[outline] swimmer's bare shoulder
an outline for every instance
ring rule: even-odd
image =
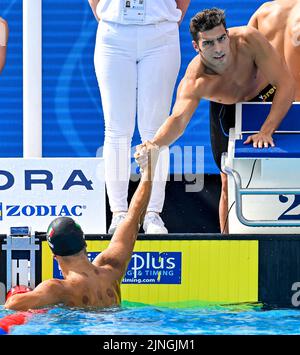
[[[275,10],[279,8],[280,6],[279,4],[274,1],[269,1],[264,3],[255,11],[254,15],[259,16],[264,16],[269,14],[270,12]]]
[[[258,30],[253,27],[249,26],[242,26],[241,31],[240,42],[247,56],[253,58],[253,60],[258,69],[260,70],[270,83],[275,84],[281,82],[285,77],[285,80],[292,80],[292,79],[287,68],[284,64],[279,54],[267,39],[264,35],[261,34]]]
[[[51,294],[53,298],[54,297],[60,298],[58,299],[62,302],[63,302],[66,295],[66,291],[68,284],[69,283],[65,280],[53,279],[49,279],[44,281],[35,288],[32,292],[43,295],[44,294]]]
[[[243,43],[246,43],[249,35],[251,35],[258,32],[257,30],[252,28],[253,27],[245,26],[239,26],[235,27],[232,27],[228,29],[229,34],[231,42],[232,41],[246,41]]]
[[[275,11],[278,10],[279,5],[276,2],[272,1],[268,1],[261,5],[254,13],[251,17],[248,23],[249,26],[252,26],[258,29],[260,21],[266,17],[271,14],[274,14]]]
[[[201,60],[199,54],[190,62],[186,70],[185,74],[178,87],[177,96],[177,100],[183,99],[187,99],[200,100],[205,94],[205,83],[208,84],[208,78],[205,72],[205,67]]]
[[[257,41],[257,37],[262,37],[258,30],[257,31],[254,27],[246,26],[237,26],[239,27],[234,27],[228,28],[228,33],[230,38],[231,46],[237,54],[243,54],[249,56],[253,51],[253,47]]]
[[[118,248],[110,247],[115,244],[111,242],[110,246],[97,255],[97,256],[92,263],[94,267],[94,272],[100,274],[102,278],[107,279],[120,281],[125,273],[128,263],[130,259],[131,253],[128,253],[125,249],[116,247]]]
[[[249,26],[242,26],[230,28],[229,32],[231,41],[235,43],[239,52],[243,52],[248,55],[250,55],[254,57],[261,52],[262,55],[268,50],[270,50],[271,45],[267,40],[256,28]]]
[[[260,6],[255,13],[260,14],[258,15],[263,15],[267,14],[271,11],[275,9],[275,8],[279,6],[276,2],[272,1],[267,1]]]
[[[287,39],[291,41],[294,47],[299,51],[300,51],[300,0],[292,9],[290,12],[287,25]]]
[[[63,280],[53,279],[49,279],[39,284],[35,289],[30,292],[15,295],[11,297],[7,300],[5,304],[5,308],[16,310],[22,310],[33,309],[43,307],[50,305],[61,303],[66,303],[69,296],[68,288],[64,286],[67,282]]]
[[[48,305],[59,304],[61,303],[66,305],[73,306],[75,305],[74,301],[77,297],[81,295],[82,289],[87,288],[87,284],[82,282],[82,278],[74,277],[71,279],[52,279],[46,280],[40,284],[32,291],[38,299],[42,306]],[[37,308],[40,304],[34,304],[31,308]]]

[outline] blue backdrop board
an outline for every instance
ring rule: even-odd
[[[93,58],[95,38],[97,24],[90,9],[87,1],[75,0],[71,2],[64,0],[43,0],[43,32],[42,36],[43,44],[43,156],[48,157],[91,157],[101,154],[104,136],[104,127],[102,107],[97,83],[94,71]],[[10,34],[6,66],[0,77],[0,111],[1,119],[0,142],[0,157],[22,156],[22,0],[0,0],[0,15],[9,22]],[[189,31],[189,20],[197,12],[205,8],[216,6],[226,10],[228,27],[246,24],[252,13],[265,1],[259,0],[237,1],[222,0],[206,1],[192,0],[188,11],[180,29],[182,63],[176,87],[183,76],[188,63],[193,57],[195,53],[192,47]],[[208,104],[204,99],[200,104],[184,135],[177,141],[176,145],[193,147],[193,164],[190,169],[195,169],[195,146],[204,146],[205,173],[218,173],[211,154],[209,136]],[[140,140],[137,130],[133,140],[133,144],[139,144]],[[178,167],[172,163],[171,172],[178,172]]]
[[[7,50],[7,61],[4,69],[0,75],[0,120],[1,124],[0,135],[0,157],[17,157],[22,156],[22,107],[23,103],[22,99],[23,91],[22,87],[23,83],[22,76],[22,62],[23,58],[22,53],[22,0],[0,0],[0,16],[9,22],[9,44]]]

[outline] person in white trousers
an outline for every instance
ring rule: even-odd
[[[98,23],[94,59],[95,70],[100,90],[105,123],[105,134],[103,155],[105,162],[105,180],[110,206],[113,216],[108,233],[113,233],[120,222],[125,218],[128,208],[128,185],[130,176],[131,150],[131,142],[135,127],[135,120],[137,115],[137,123],[142,142],[152,139],[156,132],[170,112],[173,92],[180,66],[179,25],[183,18],[191,0],[88,0]],[[169,168],[169,152],[167,148],[160,153],[156,170],[151,197],[143,225],[144,232],[148,234],[169,233],[159,214],[162,210],[165,196],[165,186]]]
[[[2,18],[0,16],[0,73],[1,73],[5,65],[6,59],[6,53],[8,37],[8,25],[6,21]]]

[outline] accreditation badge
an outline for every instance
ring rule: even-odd
[[[123,22],[128,24],[133,23],[143,23],[145,19],[145,4],[146,0],[123,0],[123,9],[122,7],[123,15]]]

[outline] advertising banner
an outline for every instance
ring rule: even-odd
[[[8,233],[11,226],[29,226],[34,231],[46,231],[49,224],[54,218],[61,216],[68,216],[76,220],[81,226],[85,234],[106,233],[105,189],[104,176],[104,166],[102,158],[43,158],[39,159],[3,158],[0,163],[0,233]]]

